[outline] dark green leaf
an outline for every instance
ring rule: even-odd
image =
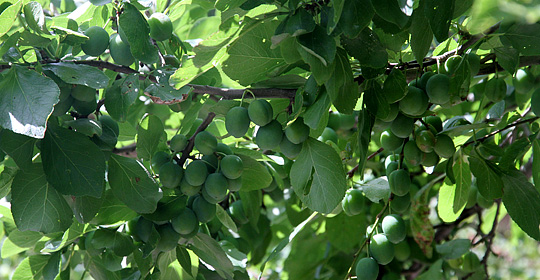
[[[499,167],[503,170],[513,170],[515,163],[515,161],[523,156],[529,149],[531,144],[528,138],[520,138],[512,143],[511,145],[504,149],[504,153],[500,161]]]
[[[460,257],[469,251],[471,246],[471,241],[467,239],[454,239],[439,245],[436,245],[436,251],[441,254],[443,258],[447,260],[452,259],[456,259]]]
[[[426,16],[430,24],[431,29],[436,39],[440,42],[442,42],[448,38],[449,34],[449,29],[451,21],[453,16],[454,4],[454,0],[426,0],[424,8]]]
[[[512,170],[502,175],[502,179],[504,186],[504,194],[502,200],[507,211],[510,216],[518,225],[525,232],[531,237],[537,240],[540,240],[540,231],[539,227],[540,223],[540,194],[528,180],[524,174],[516,170]]]
[[[176,249],[176,256],[178,261],[184,270],[191,276],[193,276],[192,267],[192,265],[190,255],[186,248],[182,246],[177,246]]]
[[[158,201],[163,197],[158,185],[150,175],[143,165],[139,162],[133,159],[115,155],[111,155],[109,163],[108,181],[113,191],[114,195],[132,209],[139,213],[152,213],[156,210]]]
[[[326,219],[326,233],[330,242],[333,246],[347,253],[350,249],[352,244],[356,244],[360,241],[360,237],[365,235],[368,224],[366,216],[362,215],[349,216],[342,212],[342,213],[332,218]]]
[[[216,240],[209,236],[203,233],[199,233],[190,240],[191,245],[190,249],[194,251],[204,262],[212,266],[221,277],[228,279],[233,279],[233,266],[231,262],[225,253],[219,245]]]
[[[60,269],[60,266],[61,252],[56,252],[52,254],[51,254],[49,259],[42,272],[44,279],[45,280],[54,280],[58,274]]]
[[[188,86],[184,86],[179,89],[175,89],[175,88],[169,85],[169,80],[167,76],[166,78],[160,79],[158,83],[153,83],[145,89],[145,92],[151,95],[151,99],[155,101],[166,102],[164,103],[171,102],[175,102],[185,100],[189,94],[192,88]]]
[[[381,68],[386,67],[388,59],[388,54],[385,49],[382,45],[377,36],[370,28],[365,27],[357,38],[351,39],[342,38],[342,43],[344,47],[350,55],[358,59],[361,65],[373,68]]]
[[[60,94],[60,90],[54,81],[40,75],[36,72],[19,66],[13,65],[4,75],[0,76],[0,126],[4,128],[9,129],[17,133],[36,138],[43,138],[45,133],[47,119],[53,110],[53,105],[57,103]]]
[[[325,84],[326,89],[334,105],[341,113],[348,114],[352,114],[353,110],[355,107],[359,94],[358,84],[354,80],[350,63],[345,50],[339,48],[335,60],[333,73],[329,80]]]
[[[534,24],[516,24],[510,27],[505,33],[503,38],[507,38],[511,43],[515,49],[519,50],[520,53],[527,56],[538,55],[540,54],[540,26],[539,22]]]
[[[34,145],[37,139],[20,134],[18,134],[6,129],[5,129],[0,132],[0,150],[2,150],[14,160],[19,168],[23,169],[27,168],[32,165],[32,159],[34,151]]]
[[[415,57],[418,62],[422,65],[422,62],[429,50],[433,39],[433,33],[431,29],[423,7],[425,6],[425,1],[421,1],[419,7],[415,9],[412,15],[412,20],[410,29],[411,37],[410,41],[412,50]]]
[[[146,20],[139,10],[134,6],[125,2],[123,5],[123,11],[119,17],[119,26],[124,33],[130,46],[131,54],[137,59],[148,64],[154,64],[158,59],[158,52],[156,47],[151,43],[149,34],[150,30],[149,26]]]
[[[125,256],[130,255],[134,248],[133,241],[129,235],[116,231],[108,229],[99,229],[95,231],[95,232],[91,241],[92,246],[97,249],[106,248],[113,251],[117,256]]]
[[[359,111],[357,129],[358,127],[358,148],[357,152],[359,157],[358,169],[357,172],[363,180],[364,170],[368,155],[369,149],[369,144],[371,141],[371,134],[373,129],[374,121],[374,117],[369,113],[367,109],[363,108],[360,112]]]
[[[331,36],[327,34],[325,29],[319,26],[317,26],[311,33],[305,34],[298,36],[298,41],[303,49],[319,59],[324,66],[327,66],[333,63],[336,53],[336,47],[335,40]]]
[[[406,25],[409,18],[401,9],[399,3],[401,1],[389,0],[372,0],[371,3],[376,12],[380,17],[389,22],[396,24],[399,28],[403,28]]]
[[[77,220],[81,223],[88,223],[96,216],[100,209],[105,199],[104,194],[101,198],[97,198],[89,196],[73,197],[74,202],[73,203],[73,211]]]
[[[242,201],[242,205],[247,218],[252,226],[256,227],[260,216],[261,211],[262,199],[262,194],[260,190],[246,191],[243,190],[238,192]]]
[[[470,168],[472,172],[476,179],[478,190],[483,197],[493,200],[494,199],[501,198],[503,194],[503,183],[500,177],[498,172],[492,168],[484,159],[476,155],[474,151],[469,158]]]
[[[106,167],[104,155],[99,148],[87,137],[79,133],[54,125],[50,124],[42,144],[42,157],[44,165],[43,167],[48,180],[60,193],[70,195],[79,196],[83,196],[87,195],[95,197],[101,197],[104,187],[104,180]]]
[[[444,278],[444,276],[442,267],[443,263],[443,260],[439,259],[434,263],[430,265],[428,270],[419,275],[417,279],[420,280],[442,279]]]
[[[227,228],[233,231],[234,232],[238,232],[238,229],[236,225],[229,214],[224,210],[222,206],[218,205],[216,205],[216,216],[221,223]]]
[[[304,114],[304,120],[305,124],[309,126],[312,129],[317,129],[321,123],[321,120],[325,114],[328,115],[328,111],[331,106],[331,101],[326,91],[319,93],[316,101],[312,105],[308,107]],[[323,123],[325,127],[327,123]]]
[[[533,150],[532,172],[533,181],[537,190],[540,191],[540,141],[539,139],[535,139],[532,144]],[[0,185],[1,187],[1,182]]]
[[[339,26],[345,35],[350,38],[354,38],[358,36],[363,29],[368,26],[375,12],[373,8],[370,0],[349,0],[344,2],[342,13],[339,22]]]
[[[137,217],[137,213],[132,210],[116,197],[113,193],[113,189],[109,189],[103,194],[104,200],[97,214],[92,221],[93,223],[98,224],[104,225],[115,224],[120,222],[128,221],[136,217]]]
[[[44,65],[42,69],[51,71],[57,76],[65,82],[69,84],[77,84],[87,86],[95,89],[99,89],[106,88],[109,83],[109,78],[100,70],[98,68],[87,65],[81,64],[77,64],[70,62],[60,62],[58,63],[53,63]]]
[[[508,71],[509,73],[513,75],[517,70],[519,65],[519,51],[516,49],[509,47],[500,47],[494,49],[497,58],[497,62],[502,66],[504,70]]]
[[[314,31],[316,25],[312,15],[304,9],[300,8],[293,14],[288,15],[280,24],[276,29],[275,34],[272,38],[273,45],[276,45],[289,36],[293,36],[293,37]]]
[[[120,122],[126,122],[129,108],[136,100],[138,96],[139,92],[139,84],[138,75],[130,75],[120,80],[115,81],[112,86],[108,88],[105,92],[105,106],[110,116]]]
[[[402,71],[399,70],[394,67],[384,82],[383,93],[389,103],[393,103],[399,100],[399,97],[404,97],[408,90],[406,78]]]
[[[333,148],[312,138],[310,138],[303,143],[302,150],[291,168],[290,175],[292,185],[297,196],[312,210],[322,213],[331,213],[344,197],[347,186],[341,159]]]
[[[377,81],[373,80],[369,80],[365,82],[365,88],[363,96],[363,101],[367,110],[372,114],[370,115],[376,116],[379,118],[386,118],[391,112],[390,106],[387,101],[381,86]]]
[[[12,182],[18,170],[16,167],[12,167],[6,166],[4,164],[4,168],[3,170],[0,174],[0,197],[4,197],[10,193],[11,187]]]
[[[157,116],[153,115],[147,115],[141,122],[138,128],[137,139],[136,138],[137,144],[136,150],[137,152],[138,158],[149,160],[152,158],[157,149],[159,143],[164,133],[164,127],[162,122]]]
[[[73,216],[71,209],[62,195],[57,192],[53,187],[48,184],[41,164],[36,164],[25,170],[20,170],[15,177],[12,184],[12,191],[11,210],[18,229],[22,231],[28,230],[37,231],[45,233],[51,233],[65,230],[71,225]]]

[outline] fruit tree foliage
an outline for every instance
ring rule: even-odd
[[[210,1],[122,0],[58,1],[0,0],[0,229],[2,262],[14,270],[4,275],[13,279],[300,279],[486,279],[498,273],[491,265],[497,251],[493,243],[512,235],[528,242],[540,241],[540,17],[537,1],[497,0],[224,0]]]

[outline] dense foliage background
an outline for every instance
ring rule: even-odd
[[[0,0],[0,196],[1,278],[24,279],[351,279],[530,279],[539,277],[538,242],[540,238],[540,67],[540,6],[534,1],[504,0],[320,0],[257,0],[57,1]]]

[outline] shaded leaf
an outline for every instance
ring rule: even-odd
[[[95,89],[99,89],[106,88],[109,83],[109,79],[104,73],[104,72],[95,67],[87,65],[81,64],[77,64],[70,62],[61,62],[57,63],[52,63],[44,65],[42,69],[51,71],[57,76],[65,82],[69,84],[75,84],[87,86]]]
[[[73,215],[69,206],[61,194],[58,193],[53,187],[48,184],[41,164],[34,164],[26,170],[20,170],[15,177],[12,184],[12,192],[11,209],[15,223],[18,229],[22,231],[29,230],[47,233],[62,231],[66,230],[71,224]]]
[[[540,240],[540,194],[528,180],[524,174],[516,170],[512,170],[502,175],[502,179],[504,186],[504,193],[502,200],[507,211],[510,216],[518,225],[523,231],[536,240]]]

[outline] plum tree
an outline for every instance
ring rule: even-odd
[[[379,267],[376,261],[372,258],[363,258],[358,261],[358,262],[355,269],[356,273],[357,279],[362,280],[376,280],[378,276],[379,272]]]
[[[382,229],[388,240],[393,243],[397,244],[401,242],[405,239],[407,232],[405,223],[401,216],[395,214],[391,214],[384,217],[382,221]]]
[[[184,175],[185,178],[187,183],[193,186],[198,186],[202,185],[205,181],[208,175],[208,172],[206,164],[201,160],[194,160],[188,165],[187,166]]]
[[[167,188],[172,188],[170,189],[177,187],[180,183],[183,177],[184,170],[178,165],[174,163],[170,162],[168,162],[164,164],[159,168],[159,175],[160,181],[163,186]]]
[[[450,90],[450,79],[448,75],[442,74],[434,74],[427,82],[425,88],[426,92],[429,97],[429,101],[435,104],[441,105],[450,102],[449,88]]]
[[[357,189],[349,189],[346,194],[342,202],[342,207],[344,211],[347,215],[352,216],[360,214],[363,210],[365,202],[365,198],[364,197],[363,192]]]
[[[273,118],[273,109],[270,103],[263,99],[256,99],[249,104],[248,109],[248,115],[251,121],[260,126],[265,126],[271,122]]]
[[[212,134],[207,131],[203,131],[200,133],[198,133],[194,140],[194,142],[195,148],[205,155],[209,155],[213,154],[216,150],[217,146],[217,139]]]
[[[123,41],[119,34],[115,33],[110,36],[109,43],[109,48],[110,54],[113,59],[115,63],[126,66],[129,66],[135,62],[135,59],[131,53],[130,48],[127,42]]]
[[[171,138],[169,146],[170,146],[171,150],[178,152],[182,151],[187,145],[188,143],[187,137],[185,135],[181,134],[177,134]]]
[[[242,174],[244,166],[241,158],[235,155],[227,155],[221,159],[221,171],[226,178],[231,179],[235,179],[239,178]]]
[[[372,236],[369,248],[371,255],[379,264],[384,265],[388,264],[393,260],[394,256],[394,245],[388,240],[386,235],[382,234],[376,234]]]
[[[299,144],[305,141],[309,136],[310,129],[309,128],[305,123],[304,125],[303,117],[302,119],[301,117],[297,119],[292,123],[285,129],[285,135],[290,142],[294,144]]]
[[[263,126],[259,127],[256,134],[255,141],[261,150],[270,150],[278,147],[282,140],[283,136],[283,132],[281,124],[277,120],[272,120],[272,121]]]
[[[390,188],[392,192],[398,196],[403,196],[408,194],[410,189],[411,182],[410,180],[410,176],[409,172],[403,169],[399,169],[395,171],[394,171],[390,174],[388,179]]]

